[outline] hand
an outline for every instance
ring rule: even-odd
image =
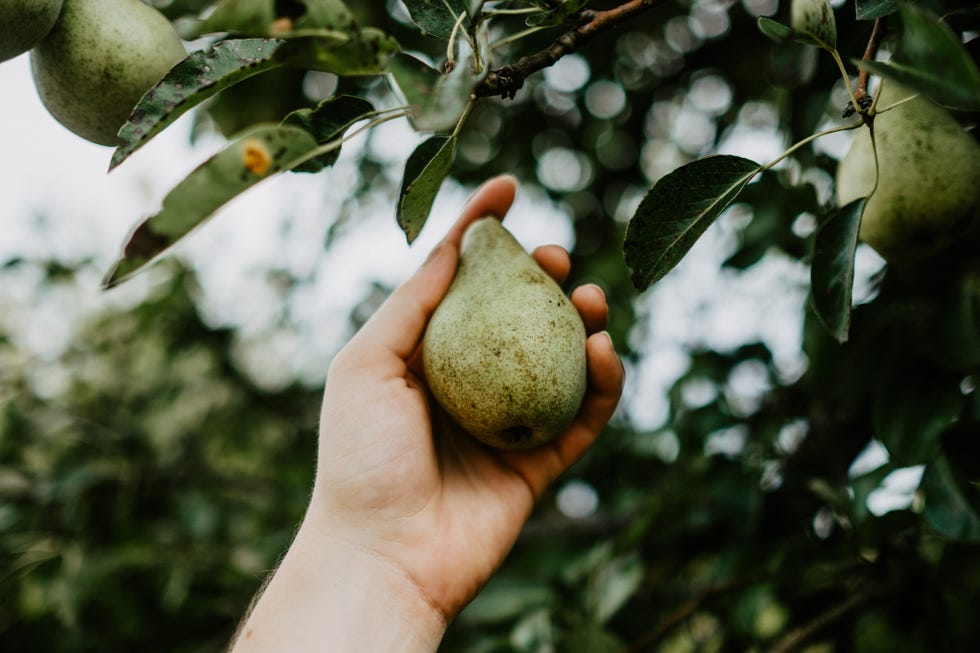
[[[448,289],[455,272],[462,233],[471,222],[486,215],[504,216],[513,201],[516,183],[507,176],[487,182],[471,199],[462,215],[416,274],[395,292],[334,359],[328,374],[321,418],[317,475],[309,510],[294,544],[246,625],[239,646],[258,634],[260,610],[283,575],[294,590],[276,592],[285,602],[305,595],[308,624],[301,625],[302,615],[292,614],[293,625],[278,631],[294,639],[303,628],[319,628],[323,635],[304,640],[323,650],[435,650],[449,621],[471,600],[505,558],[544,489],[586,451],[609,420],[620,398],[624,370],[606,332],[607,306],[601,289],[590,284],[576,289],[571,298],[586,324],[589,387],[577,417],[564,434],[549,444],[528,451],[497,451],[484,446],[461,431],[431,400],[427,392],[421,365],[421,342],[428,319]],[[532,253],[540,265],[561,283],[571,267],[567,253],[557,246],[544,246]],[[356,627],[359,601],[375,617]],[[262,638],[280,651],[290,650],[286,641]],[[377,617],[401,634],[379,632]],[[367,591],[372,597],[357,601],[352,593]],[[353,639],[342,639],[343,627],[354,630]]]

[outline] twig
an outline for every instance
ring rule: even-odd
[[[879,592],[864,592],[855,594],[817,616],[809,622],[787,633],[769,649],[768,653],[790,653],[798,648],[809,639],[835,622],[860,608],[876,596]]]
[[[850,100],[842,115],[846,118],[858,111],[865,115],[872,103],[868,95],[869,72],[865,69],[860,69],[857,84],[854,95],[858,107]],[[885,23],[884,18],[880,17],[875,19],[870,37],[863,56],[863,61],[872,61],[876,55],[885,31],[884,27]]]
[[[766,578],[767,574],[760,572],[752,572],[708,587],[673,611],[665,617],[652,629],[633,642],[629,649],[629,653],[638,653],[661,640],[671,631],[701,609],[710,601],[758,582]]]
[[[872,61],[876,55],[884,33],[884,18],[880,17],[875,19],[870,37],[865,51],[863,57],[863,61]],[[863,68],[859,73],[857,88],[855,92],[858,102],[861,102],[863,97],[867,96],[867,89],[869,78],[869,72]]]
[[[522,86],[527,77],[536,72],[552,65],[564,56],[573,52],[597,35],[640,13],[658,4],[662,0],[630,0],[618,6],[604,11],[584,10],[578,13],[579,23],[575,28],[563,34],[545,49],[533,54],[523,57],[516,62],[490,72],[485,79],[475,90],[476,97],[500,96],[512,98]]]

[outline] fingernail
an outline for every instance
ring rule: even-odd
[[[598,335],[602,336],[606,341],[608,345],[611,349],[615,350],[614,344],[608,331],[605,330],[598,332]]]
[[[595,283],[587,283],[582,285],[586,286],[584,287],[589,287],[593,288],[598,291],[604,300],[606,297],[606,293],[602,287]]]
[[[519,180],[515,175],[508,173],[503,173],[505,174],[498,175],[487,180],[480,184],[476,190],[469,196],[463,206],[469,205],[476,196],[489,184],[497,180],[508,179],[512,182],[515,187],[515,196],[516,194],[516,188],[519,184]]]
[[[614,353],[619,364],[622,373],[621,388],[625,382],[626,369],[622,358],[616,353],[615,346],[609,333],[605,329],[599,333],[604,337],[609,347]]]

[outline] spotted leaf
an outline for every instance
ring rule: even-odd
[[[165,197],[161,211],[140,223],[127,241],[121,258],[102,282],[105,288],[117,285],[144,267],[160,254],[204,222],[229,201],[260,182],[281,172],[295,168],[318,155],[316,142],[311,134],[304,129],[288,126],[262,126],[246,132],[217,154],[194,170]]]
[[[175,67],[153,88],[140,99],[127,122],[119,131],[120,145],[114,152],[110,165],[110,170],[119,165],[134,152],[189,110],[220,91],[241,81],[282,64],[273,56],[283,42],[271,39],[256,38],[223,41],[206,50],[193,53]]]

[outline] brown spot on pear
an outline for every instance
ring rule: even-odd
[[[450,288],[430,320],[423,341],[423,362],[426,379],[434,398],[465,431],[486,444],[502,449],[527,449],[548,442],[563,432],[575,417],[586,389],[586,333],[581,317],[555,281],[547,275],[496,218],[488,217],[472,223],[464,235],[457,272]]]
[[[865,205],[859,237],[890,263],[898,265],[916,264],[943,251],[980,227],[980,145],[946,110],[924,97],[920,96],[874,117],[874,129],[879,167],[878,185],[875,190],[875,164],[868,129],[860,129],[837,171],[837,199],[841,206],[873,193]],[[882,109],[915,94],[894,82],[885,82],[877,106]]]
[[[62,11],[53,28],[31,52],[32,73],[41,100],[52,116],[70,130],[87,140],[104,145],[117,145],[116,134],[129,117],[142,95],[160,81],[169,70],[187,56],[182,42],[169,20],[154,8],[139,0],[64,0]]]

